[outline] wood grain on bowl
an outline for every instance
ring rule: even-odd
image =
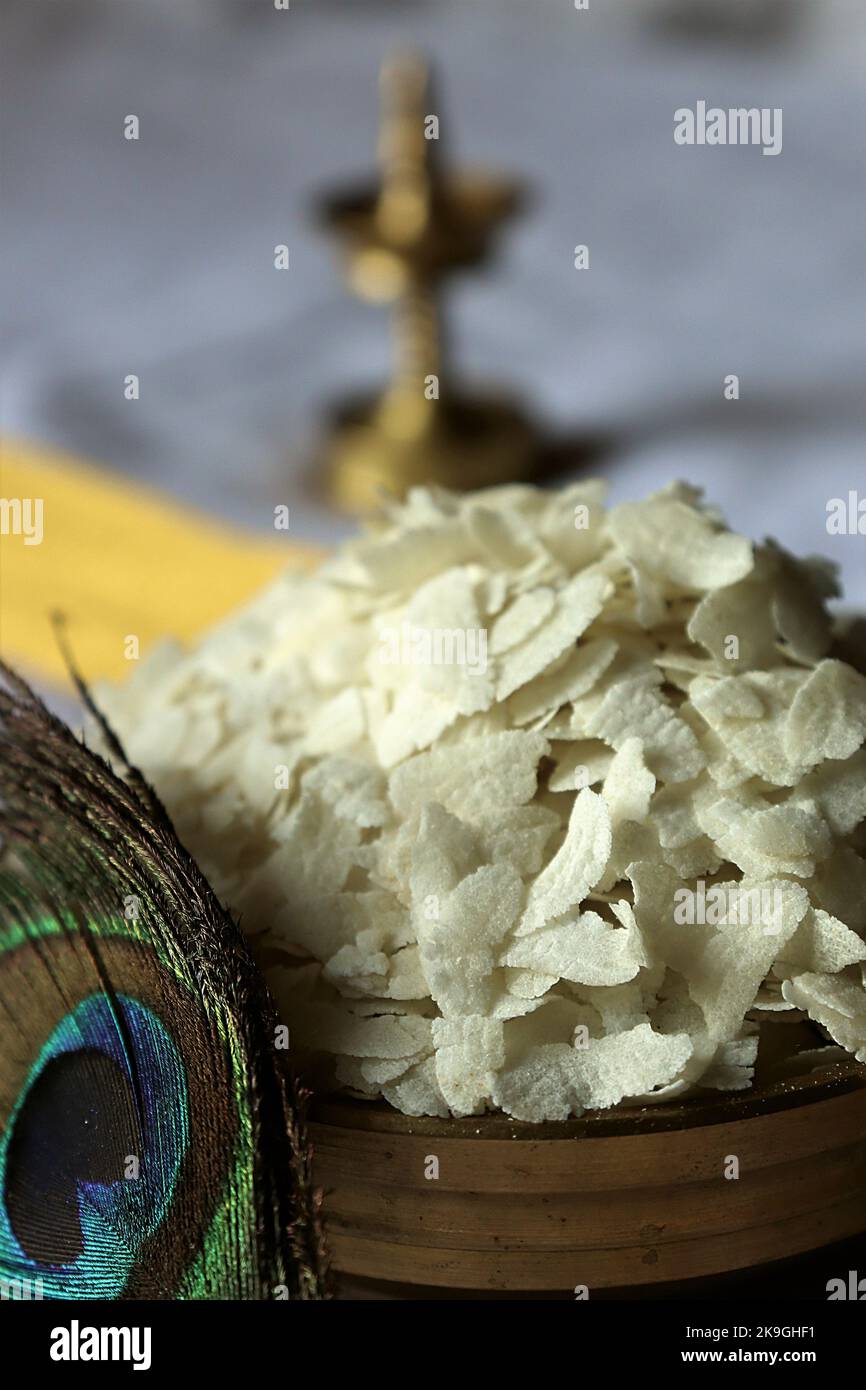
[[[566,1291],[580,1284],[603,1289],[705,1277],[797,1255],[866,1230],[866,1068],[852,1061],[838,1062],[811,1075],[716,1099],[597,1113],[559,1124],[527,1125],[498,1116],[451,1120],[406,1117],[384,1104],[335,1097],[319,1100],[311,1113],[316,1181],[323,1190],[328,1234],[336,1272],[395,1285],[498,1291]],[[427,1177],[436,1158],[439,1177]],[[736,1159],[739,1177],[728,1176]]]

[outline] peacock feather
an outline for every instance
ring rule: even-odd
[[[272,1000],[238,929],[181,843],[160,801],[123,751],[77,681],[121,775],[78,740],[7,666],[0,664],[0,1278],[11,1290],[34,1289],[45,1298],[316,1299],[327,1294],[326,1260],[304,1121],[304,1094],[289,1069]]]

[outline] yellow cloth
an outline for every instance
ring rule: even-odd
[[[0,447],[0,496],[4,501],[0,542],[0,648],[5,659],[28,676],[57,685],[67,684],[66,670],[51,627],[51,613],[60,611],[68,618],[68,636],[79,668],[88,681],[104,677],[121,678],[130,673],[126,638],[137,636],[141,655],[161,635],[191,639],[285,568],[309,569],[319,557],[315,549],[287,539],[285,531],[263,538],[238,531],[184,507],[163,495],[37,445],[7,440]],[[26,544],[7,499],[43,499],[43,538],[40,544]]]

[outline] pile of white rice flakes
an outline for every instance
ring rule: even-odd
[[[686,484],[604,511],[604,486],[589,481],[556,493],[515,486],[462,497],[419,488],[363,537],[343,546],[315,575],[287,574],[188,653],[165,643],[123,688],[99,692],[108,717],[167,803],[181,835],[252,940],[300,1052],[329,1055],[338,1085],[413,1115],[466,1116],[493,1109],[526,1121],[560,1120],[591,1109],[750,1086],[760,1019],[799,1010],[862,1062],[866,1052],[866,677],[833,656],[825,600],[837,593],[832,565],[734,535]]]

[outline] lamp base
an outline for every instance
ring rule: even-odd
[[[401,429],[399,415],[390,409],[387,399],[366,397],[348,403],[336,412],[326,448],[327,484],[331,499],[342,508],[359,514],[375,510],[384,494],[401,499],[413,485],[432,484],[460,491],[529,479],[539,471],[542,441],[536,428],[516,406],[496,396],[425,402],[410,428]]]

